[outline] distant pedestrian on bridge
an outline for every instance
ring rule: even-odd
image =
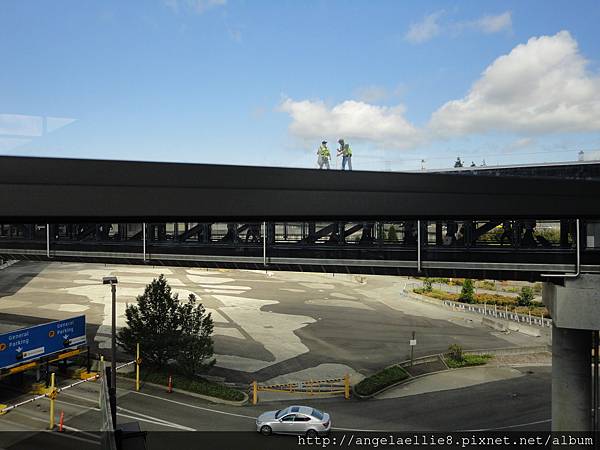
[[[329,171],[330,167],[329,160],[331,156],[330,151],[327,146],[327,141],[322,141],[322,142],[317,151],[319,169],[323,169],[324,165]]]
[[[348,164],[348,169],[352,172],[352,161],[351,163],[352,155],[352,150],[349,144],[345,143],[343,139],[339,139],[338,142],[341,145],[337,152],[337,156],[342,155],[343,159],[342,160],[342,170],[346,170],[345,169],[346,164]]]

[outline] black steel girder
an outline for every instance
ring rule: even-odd
[[[600,182],[594,181],[478,176],[474,177],[451,174],[325,171],[303,169],[122,161],[12,157],[0,156],[0,222],[50,222],[113,221],[117,222],[214,221],[244,222],[282,220],[341,220],[348,221],[467,218],[471,219],[532,218],[600,218]]]

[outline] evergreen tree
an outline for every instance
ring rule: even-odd
[[[128,354],[135,354],[136,344],[140,342],[140,350],[143,360],[152,365],[159,367],[166,366],[170,360],[176,360],[181,365],[180,369],[194,373],[215,363],[208,361],[213,355],[213,345],[211,336],[213,329],[211,314],[205,314],[205,309],[202,304],[196,304],[196,297],[191,293],[186,303],[180,302],[177,294],[173,294],[165,276],[161,274],[158,279],[154,279],[145,289],[144,293],[137,297],[137,305],[127,305],[125,313],[127,326],[118,333],[119,343]]]
[[[213,341],[211,337],[214,327],[213,321],[210,313],[206,314],[205,307],[201,304],[196,304],[196,297],[191,293],[187,303],[182,305],[180,309],[182,333],[181,345],[177,357],[177,362],[180,370],[187,375],[192,377],[198,373],[207,370],[214,365],[215,361],[213,357],[214,352]]]
[[[460,300],[466,303],[473,303],[474,301],[474,288],[473,281],[470,279],[465,279],[463,283],[460,295]]]

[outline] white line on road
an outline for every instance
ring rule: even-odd
[[[345,428],[337,427],[332,427],[333,430],[349,431],[360,432],[376,432],[383,433],[392,432],[394,431],[388,430],[383,430],[363,429]]]
[[[186,406],[192,408],[214,413],[244,418],[255,420],[257,417],[233,413],[222,411],[190,404],[174,400],[168,399],[153,395],[134,391],[132,393],[139,395],[145,396],[159,400],[176,404],[183,406]]]
[[[86,410],[100,411],[100,409],[96,407],[92,407],[86,406],[79,404],[66,401],[61,399],[57,399],[56,402],[72,406],[79,408],[88,409]]]
[[[63,428],[66,430],[76,432],[82,435],[86,435],[98,440],[98,436],[94,434],[72,427],[71,426],[63,425]],[[68,435],[60,435],[66,437],[67,437],[92,443],[99,445],[99,442],[91,440],[76,436]],[[40,421],[46,423],[48,422],[48,420],[25,414],[25,413],[21,411],[15,410],[24,415],[28,418],[32,420]],[[40,432],[51,431],[46,430],[31,430],[36,432]]]
[[[153,423],[170,427],[183,430],[184,431],[197,431],[196,429],[172,422],[166,421],[166,420],[147,415],[142,413],[130,410],[118,406],[118,410],[144,418],[149,419],[148,421],[154,421]],[[119,415],[125,416],[125,415],[119,412]]]
[[[481,432],[499,430],[514,428],[522,427],[532,425],[534,425],[551,422],[551,419],[545,419],[547,420],[543,420],[532,422],[519,424],[501,427],[499,427],[483,429],[463,430],[465,432]]]
[[[162,426],[168,428],[172,428],[179,429],[185,431],[197,431],[186,427],[180,426],[169,425],[163,422],[155,421],[141,417],[122,413],[118,413],[119,418],[120,417],[124,417],[142,422],[152,423],[151,424]]]
[[[196,430],[185,426],[147,415],[120,407],[117,407],[119,411],[123,411],[127,413],[137,415],[135,416],[125,414],[118,412],[119,417],[120,416],[142,421],[171,428],[179,429],[185,431],[198,431]],[[100,409],[95,407],[89,407],[69,402],[62,400],[55,400],[58,402],[68,405],[95,411],[100,411]]]

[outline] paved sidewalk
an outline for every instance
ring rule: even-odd
[[[435,392],[462,388],[490,382],[504,380],[519,377],[524,375],[524,373],[516,369],[509,367],[478,366],[435,373],[418,378],[384,392],[374,397],[377,399],[385,399],[405,397],[415,395],[431,392]]]

